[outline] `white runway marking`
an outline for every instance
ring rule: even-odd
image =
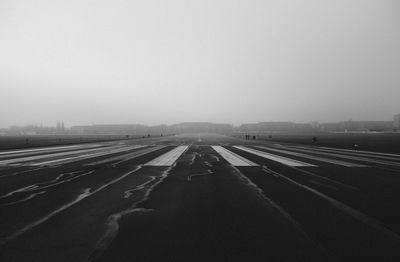
[[[368,167],[365,165],[347,162],[339,160],[330,159],[321,157],[313,156],[301,153],[291,152],[291,151],[275,149],[267,147],[261,146],[257,146],[255,147],[259,148],[285,154],[301,157],[305,158],[319,161],[329,163],[343,166],[348,167]]]
[[[318,150],[304,149],[297,148],[291,150],[295,150],[303,152],[323,155],[330,156],[347,159],[360,161],[364,162],[381,164],[385,165],[396,166],[400,166],[400,163],[398,162],[386,161],[375,158],[367,157],[368,156],[363,157],[359,156],[355,156],[344,154],[340,154],[339,152],[335,153],[330,153]]]
[[[90,166],[108,163],[116,161],[118,162],[112,164],[115,165],[116,165],[144,155],[161,149],[165,147],[166,146],[157,146],[149,148],[148,148],[120,156],[109,158],[107,158],[107,159],[89,163],[84,166]]]
[[[84,148],[89,148],[98,147],[101,145],[95,145],[91,144],[93,145],[75,145],[69,146],[51,147],[41,148],[22,150],[18,150],[6,151],[0,152],[0,155],[13,155],[23,153],[32,153],[44,151],[50,151],[64,149]]]
[[[284,157],[275,155],[261,151],[242,146],[233,146],[236,148],[247,152],[253,154],[260,156],[267,159],[281,163],[288,166],[303,167],[316,167],[316,165],[310,164],[305,162],[299,161]]]
[[[298,148],[325,152],[336,153],[340,153],[348,155],[353,155],[367,157],[383,159],[388,160],[394,160],[399,161],[400,159],[400,155],[381,153],[356,150],[338,149],[323,147],[295,147]]]
[[[384,153],[371,151],[355,150],[347,149],[337,148],[323,147],[319,147],[321,148],[329,150],[342,151],[353,153],[358,153],[370,155],[377,155],[388,156],[392,156],[398,158],[400,158],[400,155],[398,154]]]
[[[32,156],[28,157],[16,158],[9,159],[0,161],[0,165],[4,165],[18,163],[26,162],[43,159],[48,158],[58,157],[71,155],[75,155],[81,153],[102,151],[114,148],[121,148],[120,145],[119,147],[105,148],[100,148],[82,149],[65,152],[55,153],[40,155]]]
[[[164,154],[146,163],[145,166],[169,166],[173,165],[176,160],[190,147],[185,145],[186,146],[179,146]]]
[[[138,149],[136,148],[146,147],[143,145],[138,145],[136,146],[126,147],[113,150],[102,151],[100,152],[69,157],[65,158],[52,160],[36,163],[30,164],[30,166],[56,165],[68,163],[87,159],[106,155],[124,152],[129,150]]]
[[[238,155],[233,152],[230,151],[221,146],[210,146],[218,153],[228,162],[232,165],[235,166],[259,166],[249,160]]]

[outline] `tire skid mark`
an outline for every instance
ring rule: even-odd
[[[400,236],[394,232],[387,228],[386,228],[384,224],[377,220],[339,201],[333,198],[306,185],[300,183],[282,174],[267,168],[263,166],[263,171],[269,174],[273,174],[298,187],[302,188],[323,199],[327,201],[334,207],[357,220],[366,224],[375,229],[379,232],[390,238],[395,242],[400,243]]]
[[[210,162],[206,161],[205,160],[204,164],[209,167],[213,167],[213,166]]]
[[[41,191],[30,195],[27,197],[20,200],[15,201],[3,204],[0,205],[0,207],[3,206],[8,206],[16,204],[27,201],[37,196],[37,195],[41,195],[46,193],[46,191]]]
[[[51,180],[34,184],[14,190],[0,197],[0,199],[5,199],[15,197],[22,197],[28,193],[28,194],[35,191],[38,191],[56,186],[64,183],[69,182],[81,177],[92,174],[96,170],[87,171],[82,170],[66,173],[60,174],[55,178]],[[29,200],[33,198],[37,195],[41,195],[36,193],[37,194],[32,194],[28,197],[23,198],[24,201],[19,200],[15,201],[15,200],[10,203],[0,204],[0,206],[6,206],[12,203],[16,203],[23,202]],[[43,190],[41,194],[45,193],[47,192]]]
[[[150,176],[150,179],[144,183],[137,186],[133,189],[127,190],[124,192],[124,198],[130,198],[135,191],[139,191],[145,189],[145,187],[153,182],[157,179],[157,176]]]
[[[260,188],[254,183],[236,167],[235,166],[231,166],[233,170],[234,170],[236,175],[242,182],[256,193],[257,197],[266,202],[269,206],[273,208],[279,213],[285,217],[301,235],[311,243],[313,243],[320,250],[324,253],[327,254],[330,252],[320,244],[309,237],[306,232],[303,228],[286,210],[264,194],[264,191]]]
[[[197,152],[193,152],[191,155],[192,158],[190,159],[188,165],[193,165],[197,157],[201,158],[202,156],[203,155]]]
[[[209,154],[210,157],[217,162],[220,162],[220,158],[214,154]]]
[[[88,261],[92,261],[100,257],[103,252],[105,251],[112,241],[117,235],[119,231],[119,221],[123,216],[128,215],[134,213],[138,213],[149,212],[153,211],[152,209],[138,208],[137,209],[137,205],[145,201],[149,198],[151,193],[157,185],[159,185],[170,173],[172,169],[176,166],[176,162],[172,165],[162,172],[160,176],[157,176],[158,181],[154,182],[153,180],[148,181],[144,184],[148,183],[153,182],[152,185],[146,188],[143,184],[138,186],[139,187],[143,186],[142,190],[146,190],[143,198],[136,201],[129,207],[121,212],[115,213],[111,215],[107,218],[106,225],[107,229],[103,235],[97,243],[92,253],[88,256]]]
[[[189,175],[187,178],[188,181],[191,181],[193,177],[198,176],[203,176],[211,174],[213,174],[213,172],[209,169],[208,168],[206,172],[197,174]]]
[[[333,184],[337,186],[338,187],[346,188],[348,190],[357,191],[361,191],[359,188],[346,184],[340,182],[317,174],[311,172],[307,170],[305,170],[295,167],[289,167],[291,168],[302,173],[315,178],[316,179],[325,181],[325,182]],[[269,169],[265,166],[262,166],[267,169]]]
[[[93,191],[91,191],[91,188],[85,188],[82,193],[77,196],[74,200],[56,209],[40,219],[27,225],[19,230],[4,238],[0,239],[0,247],[12,240],[27,232],[32,229],[38,226],[65,210],[73,206],[88,197],[99,192],[104,189],[116,183],[135,172],[141,169],[143,165],[141,165],[130,171],[111,181],[105,184]]]
[[[316,185],[324,187],[332,190],[339,191],[339,189],[333,186],[323,183],[319,182],[320,181],[311,180],[310,182]]]
[[[31,168],[27,170],[17,172],[9,173],[11,174],[0,175],[0,179],[3,178],[7,177],[14,176],[27,173],[40,170],[44,169],[44,167],[39,167],[37,168]],[[46,167],[49,168],[54,168],[52,167]]]

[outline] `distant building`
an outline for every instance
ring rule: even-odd
[[[229,124],[218,124],[207,122],[183,122],[185,123],[181,123],[170,126],[170,130],[174,133],[212,133],[229,134],[233,132],[233,126]]]
[[[394,115],[394,120],[393,125],[396,129],[400,129],[400,114],[396,114],[398,115]]]
[[[303,123],[283,122],[258,122],[260,123],[255,123],[243,124],[239,127],[239,131],[243,133],[253,133],[264,134],[269,133],[267,134],[274,133],[304,133],[313,131],[314,129],[312,125],[308,123]]]
[[[154,135],[162,135],[177,133],[211,133],[230,134],[234,131],[232,125],[228,124],[217,124],[205,122],[188,122],[184,123],[176,124],[170,126],[166,125],[148,126],[136,124],[105,125],[77,126],[71,127],[71,131],[75,133],[96,134],[126,134],[145,135],[149,134],[153,136]]]
[[[334,123],[325,123],[321,124],[321,129],[322,131],[331,132],[378,132],[389,131],[393,130],[393,122],[391,121],[353,121],[349,120],[351,121],[345,121]]]

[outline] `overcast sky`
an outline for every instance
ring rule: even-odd
[[[283,120],[299,122],[352,120],[390,120],[395,113],[400,113],[400,0],[308,0],[303,1],[231,0],[157,0],[130,1],[40,0],[23,1],[13,0],[0,0],[0,126],[34,124],[55,125],[58,120],[63,120],[67,125],[117,123],[167,124],[188,121],[207,121],[237,124],[247,122]]]

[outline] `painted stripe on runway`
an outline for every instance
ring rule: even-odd
[[[157,146],[153,147],[144,149],[120,156],[109,158],[107,158],[107,159],[89,163],[84,166],[90,166],[102,164],[106,164],[112,162],[117,162],[113,164],[119,164],[144,155],[161,149],[167,146]]]
[[[345,149],[340,148],[322,147],[318,147],[321,148],[329,150],[342,151],[353,153],[360,153],[370,155],[377,155],[388,156],[392,156],[398,158],[400,158],[400,155],[398,154],[386,153],[370,151],[361,150]]]
[[[245,151],[249,153],[254,154],[267,159],[281,163],[288,166],[303,167],[316,167],[316,165],[296,160],[268,153],[258,150],[242,146],[233,146],[236,148]]]
[[[388,160],[394,160],[399,161],[400,159],[400,155],[382,153],[357,150],[338,149],[323,147],[295,147],[298,148],[307,149],[312,150],[326,152],[334,153],[338,153],[350,155],[354,155],[366,157],[383,159]]]
[[[40,148],[24,150],[20,150],[4,151],[0,152],[0,155],[11,155],[23,153],[32,153],[44,151],[50,151],[64,149],[84,148],[89,148],[98,147],[101,145],[95,144],[96,145],[90,144],[92,145],[78,145],[68,146],[52,147]]]
[[[339,154],[339,152],[335,153],[330,153],[322,151],[313,150],[296,148],[291,150],[295,150],[308,153],[323,155],[330,156],[347,159],[365,162],[372,163],[394,166],[400,166],[400,162],[385,161],[378,158],[378,159],[369,157],[365,157],[349,155],[345,154]]]
[[[271,151],[280,153],[285,154],[296,156],[313,160],[324,162],[337,165],[348,167],[367,167],[367,165],[360,164],[347,162],[339,160],[325,158],[321,157],[313,156],[301,153],[294,152],[285,150],[274,149],[272,148],[261,146],[255,146],[255,147]]]
[[[81,153],[96,152],[108,150],[110,149],[121,148],[121,146],[117,146],[119,147],[104,148],[100,148],[82,149],[64,152],[55,153],[39,155],[32,156],[19,158],[15,158],[3,160],[0,161],[0,165],[4,165],[17,163],[28,162],[42,159],[58,157],[75,155]]]
[[[258,166],[258,165],[249,160],[233,152],[228,150],[221,146],[210,146],[218,153],[228,162],[232,165],[235,166]]]
[[[103,151],[96,153],[87,154],[75,156],[59,159],[52,160],[36,163],[28,164],[31,166],[46,166],[63,164],[78,161],[92,158],[102,156],[118,153],[140,148],[145,147],[145,145],[135,145],[135,146],[119,148],[119,149]]]
[[[146,163],[145,166],[172,166],[175,162],[175,161],[190,147],[186,145],[184,146],[179,146],[164,154]]]

